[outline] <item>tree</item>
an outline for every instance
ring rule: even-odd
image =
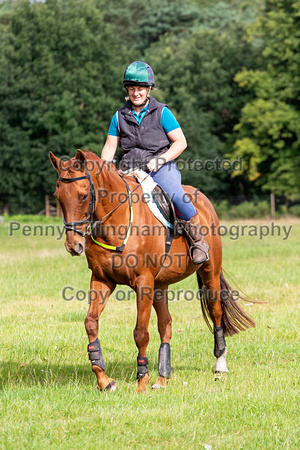
[[[255,98],[246,104],[242,110],[242,115],[239,122],[235,127],[235,142],[232,157],[242,156],[244,163],[242,174],[246,174],[248,179],[265,191],[269,191],[291,198],[299,197],[300,193],[299,173],[300,169],[300,157],[299,153],[300,141],[300,77],[300,58],[299,54],[300,42],[300,0],[268,0],[264,12],[257,19],[255,23],[249,26],[247,33],[248,41],[259,46],[261,55],[258,61],[258,68],[251,70],[244,68],[236,75],[235,79],[239,86],[254,92]]]
[[[115,25],[116,32],[123,42],[137,51],[140,51],[143,55],[150,44],[159,41],[160,37],[167,33],[175,34],[176,35],[193,26],[199,15],[199,8],[193,5],[192,1],[182,0],[150,0],[146,2],[143,0],[126,0],[126,2],[121,2],[118,0],[112,0],[108,1],[98,0],[99,4],[103,8],[106,20]]]
[[[200,169],[183,171],[183,179],[185,183],[192,184],[200,188],[209,195],[214,195],[229,188],[225,181],[230,181],[229,176],[215,163],[217,159],[222,162],[221,148],[223,144],[239,119],[241,109],[248,97],[244,90],[233,81],[234,76],[243,64],[251,67],[254,60],[252,46],[242,39],[245,29],[245,25],[253,18],[253,14],[246,11],[241,15],[240,11],[223,3],[219,3],[210,8],[202,10],[199,16],[198,25],[192,30],[178,35],[168,34],[162,37],[158,43],[152,45],[146,53],[147,60],[153,67],[157,76],[157,85],[163,89],[155,94],[159,99],[166,102],[175,113],[187,137],[188,148],[183,155],[185,159],[200,160],[204,165],[208,160],[214,162],[215,170]],[[187,164],[186,168],[192,167]]]
[[[49,0],[45,3],[32,3],[23,0],[1,14],[0,34],[1,38],[0,81],[0,137],[2,153],[0,163],[0,190],[3,202],[23,206],[24,211],[37,211],[42,205],[44,194],[52,191],[55,184],[55,175],[50,166],[48,158],[49,149],[60,155],[74,155],[76,148],[86,148],[100,150],[104,142],[110,119],[117,106],[122,102],[121,80],[126,62],[132,58],[132,54],[126,48],[122,49],[111,25],[105,22],[102,12],[91,2],[66,0]]]

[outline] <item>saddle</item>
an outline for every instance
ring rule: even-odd
[[[148,194],[148,201],[146,201],[149,208],[156,217],[168,228],[172,230],[172,235],[175,236],[185,234],[185,222],[178,218],[175,211],[174,205],[170,197],[164,189],[159,185],[145,172],[139,169],[132,169],[122,173],[129,176],[133,176],[137,182],[141,184],[144,194]]]
[[[174,236],[180,235],[184,234],[185,230],[184,221],[180,220],[177,216],[175,210],[174,205],[170,197],[162,187],[157,184],[154,188],[152,192],[153,198],[157,206],[164,217],[169,224],[171,224],[174,231]]]

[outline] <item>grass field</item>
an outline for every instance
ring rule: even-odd
[[[71,449],[96,448],[171,449],[176,448],[223,449],[295,449],[300,447],[299,436],[299,351],[300,221],[276,222],[280,227],[293,225],[289,238],[269,236],[262,239],[246,234],[236,239],[224,235],[224,267],[234,278],[238,287],[249,296],[266,302],[258,305],[247,301],[244,308],[257,323],[256,328],[227,339],[229,373],[219,378],[214,377],[213,338],[203,320],[199,302],[182,300],[169,303],[173,319],[172,358],[172,378],[166,391],[150,391],[144,395],[136,395],[136,349],[132,332],[135,325],[136,308],[134,299],[121,301],[112,298],[101,316],[100,335],[108,375],[115,379],[119,389],[114,393],[101,393],[95,389],[96,379],[90,368],[86,350],[87,340],[83,322],[87,311],[87,301],[65,301],[62,297],[62,287],[71,286],[75,290],[88,290],[90,274],[84,257],[72,258],[64,249],[63,240],[57,240],[57,236],[25,236],[21,229],[8,237],[8,224],[0,224],[0,263],[1,267],[0,304],[0,447],[6,449],[24,448],[29,449],[58,448]],[[150,343],[148,348],[150,383],[156,381],[159,341],[154,310],[150,322]],[[175,288],[196,289],[196,277],[192,276]],[[235,222],[240,227],[251,222]]]

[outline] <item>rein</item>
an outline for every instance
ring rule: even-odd
[[[136,188],[131,192],[129,187],[128,184],[125,179],[121,177],[123,180],[126,186],[128,193],[128,194],[122,202],[121,202],[112,210],[103,217],[97,222],[102,222],[105,218],[111,214],[128,199],[129,203],[130,213],[130,217],[129,226],[125,237],[121,246],[113,246],[99,242],[95,240],[92,234],[92,229],[91,232],[91,238],[95,244],[96,244],[106,249],[111,250],[122,252],[126,244],[128,239],[131,232],[133,220],[132,195],[131,197],[132,192],[136,189]]]
[[[114,250],[122,252],[126,244],[130,234],[132,228],[133,218],[132,197],[132,193],[137,189],[140,187],[141,183],[140,183],[131,191],[125,179],[119,174],[120,177],[124,182],[126,186],[128,194],[119,204],[104,216],[98,221],[95,223],[101,223],[106,218],[110,215],[120,206],[127,201],[127,198],[129,200],[130,214],[130,218],[129,227],[125,237],[122,245],[120,246],[112,246],[107,244],[101,243],[95,240],[91,231],[91,237],[93,241],[93,242],[102,247],[110,250]],[[142,182],[151,174],[149,173],[144,179]]]

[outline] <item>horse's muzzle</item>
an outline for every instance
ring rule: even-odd
[[[65,247],[68,252],[73,256],[79,256],[84,253],[85,247],[84,243],[78,242],[76,241],[71,244],[73,245],[68,244],[66,240],[65,245]]]

